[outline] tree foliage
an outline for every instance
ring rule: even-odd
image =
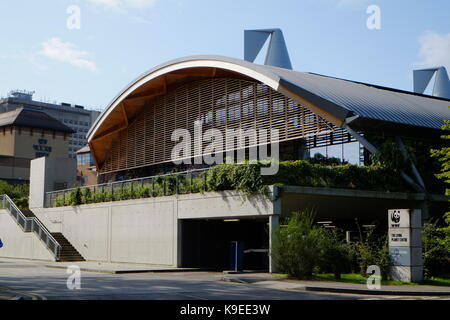
[[[29,184],[26,184],[12,185],[3,180],[0,180],[0,195],[6,194],[10,197],[21,210],[28,209]]]
[[[425,271],[429,276],[444,275],[450,275],[450,212],[447,212],[444,216],[442,221],[432,221],[425,226],[422,239],[424,246],[424,263]],[[442,136],[446,144],[439,149],[433,149],[431,152],[433,157],[437,158],[441,165],[440,173],[436,174],[436,177],[443,180],[447,185],[450,184],[450,147],[448,143],[450,139],[450,134],[446,134]],[[450,120],[446,120],[442,130],[450,130]],[[445,194],[450,196],[450,190],[447,186]]]

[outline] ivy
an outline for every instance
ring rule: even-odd
[[[142,185],[133,185],[129,184],[113,188],[109,187],[93,189],[87,188],[72,189],[64,204],[60,195],[54,202],[53,206],[73,205],[154,197],[210,191],[236,190],[248,196],[256,194],[268,195],[268,186],[272,185],[283,186],[301,186],[339,188],[382,191],[409,191],[408,187],[394,170],[370,165],[365,167],[347,164],[343,165],[331,165],[315,164],[300,160],[279,162],[279,172],[274,175],[261,175],[261,169],[269,164],[258,162],[247,162],[236,164],[226,163],[214,166],[207,171],[192,176],[188,175],[177,174],[156,177],[153,182]]]

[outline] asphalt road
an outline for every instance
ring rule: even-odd
[[[76,299],[101,300],[109,299],[134,300],[208,300],[212,299],[227,300],[315,300],[370,299],[374,297],[339,294],[327,294],[257,287],[247,284],[232,283],[221,281],[223,274],[212,272],[181,272],[159,273],[115,274],[88,272],[81,272],[80,289],[69,290],[67,286],[68,275],[65,269],[48,268],[42,265],[25,262],[10,262],[0,261],[0,299],[5,299],[20,295],[29,299],[68,300]],[[376,297],[381,300],[384,297]]]

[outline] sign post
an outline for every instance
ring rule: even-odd
[[[421,243],[422,219],[420,209],[413,210],[407,209],[394,209],[388,211],[388,222],[389,228],[388,232],[389,240],[389,254],[391,262],[390,273],[394,281],[395,280],[406,282],[418,282],[423,280],[422,248]]]

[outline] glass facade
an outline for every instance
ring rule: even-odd
[[[77,164],[80,165],[94,165],[94,164],[91,153],[82,153],[77,155]]]

